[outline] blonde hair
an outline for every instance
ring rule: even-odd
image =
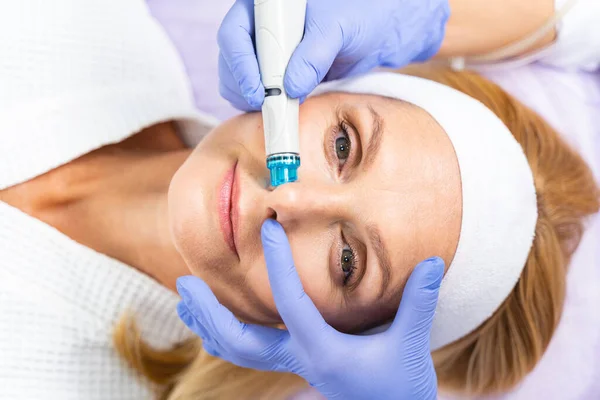
[[[583,232],[583,218],[599,210],[599,193],[591,172],[579,155],[567,145],[543,119],[491,82],[473,72],[455,72],[441,68],[420,66],[403,69],[403,73],[430,79],[454,88],[479,100],[500,117],[523,148],[533,172],[537,192],[539,213],[533,245],[518,283],[496,313],[469,335],[433,353],[433,357],[440,389],[462,395],[485,395],[503,392],[516,385],[537,363],[546,349],[559,321],[563,307],[567,267],[571,256],[577,247]],[[156,351],[145,344],[131,318],[124,318],[114,333],[114,341],[119,354],[146,379],[163,387],[160,399],[180,400],[197,399],[282,399],[307,385],[303,380],[293,375],[244,369],[212,357],[202,350],[199,339],[190,340],[169,351]]]

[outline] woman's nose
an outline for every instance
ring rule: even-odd
[[[284,227],[293,225],[300,221],[308,222],[311,221],[327,221],[334,218],[340,219],[341,206],[341,195],[329,188],[325,187],[318,187],[300,182],[285,184],[276,188],[267,195],[266,202],[268,217],[271,218],[275,217]]]

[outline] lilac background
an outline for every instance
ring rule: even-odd
[[[216,36],[220,24],[234,0],[147,0],[151,13],[161,24],[179,52],[185,66],[193,88],[196,105],[200,109],[222,120],[239,113],[226,101],[220,97],[218,90],[218,47],[216,41]]]

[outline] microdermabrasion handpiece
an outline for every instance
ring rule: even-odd
[[[291,56],[303,37],[306,11],[307,0],[255,0],[255,38],[261,79],[265,89],[265,99],[262,108],[267,164],[270,171],[271,183],[274,187],[297,180],[297,171],[300,165],[299,144],[298,132],[299,128],[299,100],[288,98],[283,85],[285,72]]]

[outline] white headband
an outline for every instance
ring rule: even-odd
[[[430,114],[445,131],[452,143],[458,160],[462,184],[462,224],[456,253],[449,269],[443,280],[431,334],[431,349],[435,350],[457,340],[473,331],[492,315],[509,295],[520,277],[533,241],[537,216],[537,201],[532,173],[522,149],[509,130],[495,114],[480,102],[454,89],[425,79],[388,72],[378,72],[356,78],[323,84],[316,89],[315,95],[333,91],[376,95],[403,100],[421,108]]]

